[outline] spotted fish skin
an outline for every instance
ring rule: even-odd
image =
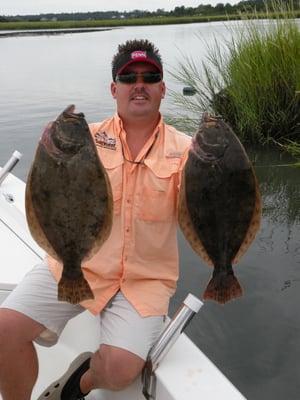
[[[92,257],[99,249],[110,233],[112,222],[112,196],[110,184],[105,170],[100,161],[87,124],[82,113],[74,113],[75,106],[69,106],[55,121],[47,126],[38,145],[33,163],[28,178],[26,186],[26,214],[28,223],[32,236],[43,249],[54,258],[63,263],[63,270],[61,279],[58,285],[58,299],[75,304],[93,297],[93,293],[83,275],[81,267],[82,262]]]
[[[179,203],[178,217],[180,226],[185,236],[194,250],[209,264],[214,266],[213,276],[204,293],[204,299],[211,299],[223,304],[232,299],[242,295],[242,289],[233,271],[232,265],[246,252],[259,228],[261,215],[261,201],[257,181],[252,166],[242,145],[231,129],[222,119],[204,114],[198,131],[192,141],[192,145],[184,168]]]

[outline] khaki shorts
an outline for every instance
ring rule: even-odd
[[[66,302],[61,302],[57,300],[57,284],[49,270],[47,264],[44,262],[34,267],[24,278],[20,283],[4,301],[0,306],[2,308],[8,308],[22,313],[34,320],[45,326],[45,330],[34,342],[44,346],[51,346],[55,344],[68,321],[85,310],[81,305],[73,305]],[[130,351],[145,360],[149,350],[159,335],[163,327],[165,316],[142,317],[126,299],[120,291],[110,300],[110,301],[99,315],[94,317],[99,319],[99,334],[100,340],[99,344],[105,344],[115,346]]]

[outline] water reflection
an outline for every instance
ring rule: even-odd
[[[278,151],[272,150],[259,150],[261,151],[249,152],[251,158],[254,162],[256,173],[260,184],[260,188],[263,198],[263,215],[274,223],[279,224],[283,223],[290,227],[300,222],[300,168],[291,166],[296,160]]]
[[[261,232],[257,244],[260,250],[274,252],[280,248],[282,254],[293,255],[295,262],[300,263],[300,242],[299,238],[300,216],[300,169],[291,165],[296,161],[289,156],[280,152],[273,150],[259,150],[261,151],[249,152],[250,156],[255,162],[255,169],[259,183],[262,196],[263,206],[263,220]]]

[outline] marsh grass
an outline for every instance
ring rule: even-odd
[[[194,16],[172,17],[152,17],[138,18],[91,20],[84,20],[48,21],[27,21],[5,22],[0,22],[0,30],[18,30],[27,29],[31,30],[38,29],[57,29],[80,28],[112,27],[128,26],[151,25],[180,24],[204,22],[217,21],[225,21],[228,17],[225,15],[203,16],[196,15]],[[234,20],[240,18],[240,14],[234,14],[229,17]]]
[[[295,142],[291,141],[288,141],[288,142],[285,146],[289,153],[300,160],[300,143]]]
[[[300,167],[300,139],[298,136],[298,142],[290,140],[286,140],[284,144],[280,144],[280,148],[281,147],[287,152],[293,156],[297,160],[293,165],[297,167]]]
[[[271,21],[257,21],[244,15],[245,19],[243,25],[238,25],[233,28],[231,39],[222,43],[216,39],[211,47],[207,46],[208,54],[201,66],[190,58],[179,64],[178,70],[172,74],[175,79],[185,85],[195,87],[197,94],[192,98],[187,98],[180,94],[172,94],[175,104],[180,105],[194,115],[190,120],[197,120],[203,111],[207,110],[220,115],[229,122],[238,136],[245,142],[254,144],[281,143],[287,140],[300,142],[299,136],[300,116],[300,29],[293,18],[293,10],[280,3],[274,3],[271,13],[277,17]]]

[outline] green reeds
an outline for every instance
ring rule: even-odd
[[[297,161],[293,164],[291,165],[298,167],[300,167],[300,133],[299,131],[298,142],[290,140],[286,140],[283,144],[279,144],[281,148],[293,156]]]
[[[243,25],[237,25],[233,28],[232,38],[222,43],[216,39],[212,47],[207,46],[208,55],[200,67],[191,59],[180,64],[177,72],[173,73],[174,77],[185,85],[194,87],[198,94],[193,98],[189,98],[173,93],[175,104],[180,105],[199,118],[199,114],[205,110],[221,115],[228,121],[242,141],[253,144],[282,143],[288,139],[300,142],[299,134],[300,118],[300,31],[296,21],[292,18],[293,10],[277,2],[273,7],[272,12],[273,20],[261,21],[254,19],[249,19],[246,14]]]
[[[300,161],[300,141],[299,143],[291,141],[287,141],[289,142],[283,146],[285,146],[287,151],[293,156],[299,159]]]

